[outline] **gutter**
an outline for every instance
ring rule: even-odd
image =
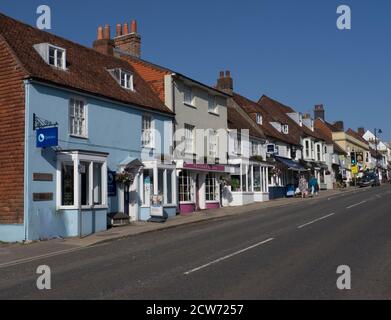
[[[29,145],[30,119],[29,115],[30,109],[29,105],[30,97],[30,89],[29,91],[30,84],[30,80],[24,80],[25,98],[25,115],[24,150],[24,234],[24,240],[27,241],[29,234],[29,222],[30,224],[29,215],[29,200],[28,202],[29,196],[28,180],[29,174],[29,163],[28,159],[29,153]]]

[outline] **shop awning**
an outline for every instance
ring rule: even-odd
[[[285,166],[290,170],[299,171],[307,171],[307,169],[302,165],[298,162],[295,161],[291,159],[275,156],[275,159],[279,162]]]

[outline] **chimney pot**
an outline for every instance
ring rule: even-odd
[[[132,20],[131,23],[131,33],[137,33],[137,22],[136,20]]]
[[[117,24],[116,27],[116,37],[118,37],[122,35],[122,26],[121,24]]]
[[[100,26],[99,25],[98,30],[97,40],[102,40],[103,38],[103,28],[104,27]]]
[[[125,35],[129,34],[129,27],[127,22],[125,22],[123,26],[123,35]]]
[[[226,72],[226,77],[230,77],[230,71],[228,69]]]
[[[224,71],[220,71],[220,78],[224,78]]]
[[[104,39],[110,39],[111,37],[110,30],[110,26],[106,24],[104,28]]]

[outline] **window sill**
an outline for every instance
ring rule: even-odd
[[[88,136],[82,136],[71,134],[69,134],[69,137],[74,138],[86,140],[88,140]]]
[[[99,210],[108,209],[108,206],[106,205],[97,205],[95,206],[82,206],[81,209],[82,211],[95,210]],[[57,211],[76,210],[79,210],[79,208],[75,206],[62,206],[57,208]]]
[[[219,113],[211,111],[208,111],[209,114],[214,116],[219,117],[220,116]]]
[[[198,108],[194,105],[189,103],[183,102],[184,105],[194,109],[196,109]]]

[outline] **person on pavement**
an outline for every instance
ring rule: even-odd
[[[308,184],[306,178],[302,175],[299,181],[299,188],[302,198],[305,198],[307,192],[307,188]]]

